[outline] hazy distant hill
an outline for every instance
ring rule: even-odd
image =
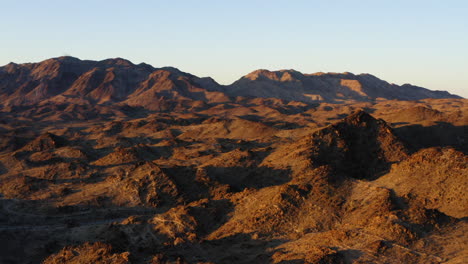
[[[12,63],[0,68],[0,98],[4,106],[31,104],[47,101],[62,103],[66,102],[84,100],[91,103],[106,104],[120,102],[134,106],[141,106],[154,110],[166,109],[171,102],[185,102],[200,101],[210,103],[228,102],[236,97],[249,97],[276,98],[289,101],[299,101],[309,103],[316,102],[371,101],[379,99],[417,100],[427,98],[461,98],[444,91],[434,91],[407,84],[400,86],[388,83],[368,74],[355,75],[351,73],[325,73],[305,74],[292,70],[275,71],[257,70],[245,76],[228,86],[222,86],[210,78],[200,78],[171,67],[156,68],[144,63],[136,65],[127,60],[119,58],[100,61],[81,60],[71,57],[58,57],[35,63],[18,64]]]
[[[307,102],[318,101],[336,102],[348,100],[365,101],[380,99],[416,100],[427,98],[461,98],[444,91],[433,91],[420,87],[407,84],[400,86],[383,81],[372,75],[368,74],[362,74],[356,75],[347,72],[343,73],[323,73],[305,74],[292,70],[271,71],[265,70],[257,70],[243,77],[231,85],[228,90],[228,94],[259,97],[272,97],[290,100]]]

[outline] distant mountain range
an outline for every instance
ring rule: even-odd
[[[307,103],[329,102],[336,103],[347,101],[366,102],[382,99],[415,100],[430,98],[462,98],[444,91],[434,91],[424,88],[407,84],[400,86],[386,82],[370,74],[334,73],[323,73],[305,74],[292,70],[271,71],[265,70],[257,70],[246,75],[230,85],[220,85],[210,77],[201,78],[171,67],[156,68],[144,63],[136,65],[127,60],[119,58],[98,61],[82,60],[72,57],[60,57],[46,60],[38,63],[8,64],[0,68],[0,96],[3,106],[12,106],[27,105],[46,102],[53,103],[71,102],[75,103],[112,104],[116,103],[143,107],[154,110],[165,109],[166,105],[180,102],[217,103],[228,102],[250,98],[275,98],[287,101],[297,101]]]

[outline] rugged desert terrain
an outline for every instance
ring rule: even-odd
[[[333,73],[304,74],[293,70],[276,71],[258,70],[225,87],[208,78],[200,78],[170,67],[156,68],[146,64],[135,65],[123,59],[84,61],[70,57],[60,57],[38,63],[20,64],[12,63],[0,68],[0,259],[1,263],[334,263],[467,263],[468,259],[468,168],[468,100],[442,91],[433,91],[410,85],[395,86],[369,74]]]

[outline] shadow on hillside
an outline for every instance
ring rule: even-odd
[[[100,241],[111,245],[117,250],[121,252],[131,252],[130,260],[134,263],[143,263],[148,257],[162,251],[166,258],[172,255],[168,252],[173,252],[176,259],[183,255],[193,258],[196,254],[200,254],[200,245],[206,236],[214,231],[228,221],[233,210],[233,204],[228,199],[212,200],[185,206],[179,206],[174,208],[167,214],[161,214],[153,216],[146,221],[142,221],[123,225],[112,225],[92,241]],[[149,232],[153,233],[146,236],[142,235]],[[190,248],[195,248],[194,252],[190,252]],[[182,219],[193,219],[188,221]],[[134,238],[140,236],[139,240]],[[127,228],[130,224],[131,228]]]
[[[238,139],[220,138],[216,138],[216,143],[219,144],[220,150],[224,153],[238,149],[242,151],[247,150],[249,150],[257,148],[266,148],[268,147],[272,144],[268,142],[260,142],[256,140],[246,140]],[[267,155],[267,152],[263,154]]]
[[[48,248],[41,250],[41,259],[48,255],[57,253],[66,246],[79,246],[87,242],[101,242],[112,246],[115,252],[130,252],[130,262],[135,263],[145,263],[150,256],[163,252],[163,257],[179,259],[183,257],[189,259],[195,258],[199,254],[200,244],[204,237],[212,232],[229,220],[233,207],[230,201],[223,199],[221,200],[212,200],[191,205],[174,207],[168,215],[164,211],[156,212],[151,215],[134,214],[129,220],[122,223],[122,219],[107,223],[100,223],[101,227],[96,234],[90,229],[85,229],[83,234],[70,236],[57,234],[50,234],[51,239],[47,242]],[[83,232],[83,228],[74,225],[68,229],[70,233]]]
[[[363,127],[350,127],[344,123],[339,123],[336,127],[340,134],[336,135],[328,129],[320,130],[313,135],[311,144],[316,148],[312,154],[311,159],[316,167],[323,166],[330,166],[333,171],[330,181],[337,183],[341,182],[349,177],[368,180],[374,180],[381,176],[389,170],[392,164],[384,155],[387,148],[392,147],[393,142],[388,143],[382,142],[379,136],[380,131],[377,126],[371,128]],[[404,154],[398,148],[394,148],[394,154],[404,158]]]
[[[0,175],[4,174],[8,172],[8,169],[4,166],[2,162],[0,162]]]
[[[0,263],[40,263],[46,256],[56,253],[67,245],[77,245],[89,241],[106,241],[94,234],[92,230],[111,226],[115,222],[119,222],[131,216],[150,216],[167,211],[167,207],[156,208],[144,207],[123,207],[116,206],[104,208],[98,205],[79,205],[55,207],[43,201],[11,199],[0,199]],[[116,236],[122,235],[116,231]]]
[[[436,125],[426,127],[419,125],[410,125],[397,128],[394,129],[398,136],[402,138],[408,144],[410,149],[415,152],[423,148],[434,147],[447,147],[451,146],[467,155],[468,151],[468,126],[455,126],[449,123],[443,122],[437,122]]]
[[[177,187],[184,198],[188,202],[194,201],[205,198],[209,198],[209,190],[207,186],[203,184],[196,180],[196,176],[197,172],[196,168],[190,167],[186,167],[182,166],[179,167],[162,168],[163,172],[170,176],[172,180],[176,183]]]
[[[246,188],[253,188],[258,189],[266,187],[284,184],[290,181],[290,171],[286,170],[273,169],[268,167],[243,167],[239,166],[229,167],[218,167],[206,166],[204,171],[209,179],[220,183],[229,185],[231,191],[237,192],[245,189]]]
[[[258,239],[253,239],[251,234],[241,233],[213,240],[206,240],[200,243],[184,243],[168,250],[166,257],[168,261],[179,259],[183,261],[182,263],[197,263],[201,262],[218,263],[271,263],[273,254],[278,250],[270,250],[273,248],[281,244],[286,242],[286,240],[279,240],[279,239],[267,241]]]
[[[286,130],[289,129],[295,129],[304,127],[304,125],[301,125],[294,123],[283,121],[265,121],[263,120],[264,118],[260,116],[250,114],[248,115],[239,116],[243,119],[251,121],[256,122],[262,123],[270,127]]]
[[[294,255],[277,246],[289,242],[284,239],[273,239],[268,241],[254,238],[254,234],[248,233],[241,233],[213,240],[206,240],[200,243],[184,243],[172,248],[166,252],[165,261],[172,262],[170,261],[179,260],[183,263],[272,263],[293,264],[300,263],[304,263],[304,259],[298,258],[294,258]],[[337,253],[333,253],[328,255],[318,256],[318,263],[350,263],[362,256],[363,252],[356,250],[337,250]],[[278,258],[283,260],[277,262]]]

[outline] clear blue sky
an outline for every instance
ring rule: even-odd
[[[433,89],[446,90],[468,98],[468,1],[397,0],[347,1],[328,0],[318,1],[254,1],[193,0],[179,1],[59,0],[0,0],[0,66],[12,61],[17,63],[41,61],[47,58],[69,55],[84,59],[98,60],[113,57],[123,57],[135,63],[146,62],[156,67],[172,66],[199,76],[211,76],[220,83],[227,84],[256,69],[295,69],[305,73],[322,71],[368,73],[397,84],[410,83]]]

